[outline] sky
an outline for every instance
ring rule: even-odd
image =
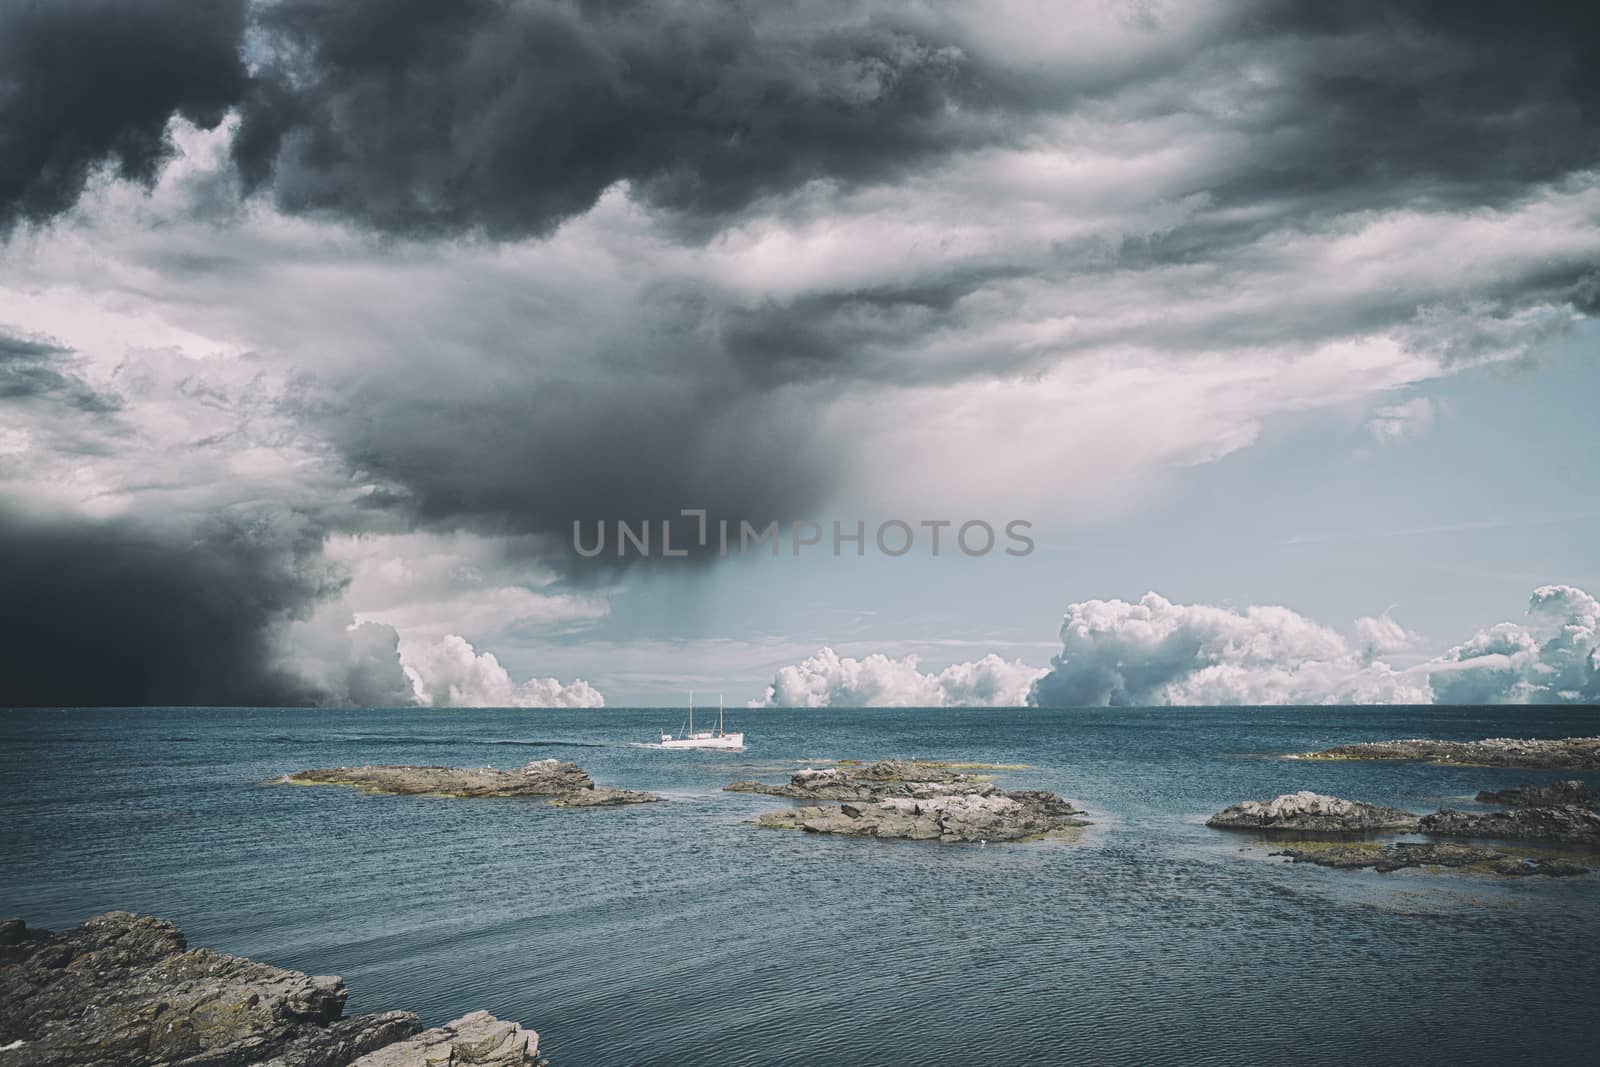
[[[1600,701],[1595,402],[1600,388],[1600,20],[1588,5],[1401,2],[803,3],[292,0],[0,3],[0,705],[634,706],[725,694],[732,705],[1142,705]],[[780,523],[784,545],[725,558],[690,536],[702,510],[710,526]],[[653,550],[617,556],[617,523],[650,524]],[[995,548],[971,556],[951,540],[964,523],[997,531]],[[914,535],[904,555],[875,542],[885,521]],[[602,527],[613,539],[596,558],[576,549]],[[662,523],[687,554],[663,554]],[[793,548],[812,522],[823,543]]]

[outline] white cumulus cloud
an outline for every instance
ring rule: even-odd
[[[401,661],[421,705],[462,707],[603,707],[603,694],[582,679],[565,684],[554,678],[532,678],[517,684],[491,651],[479,653],[464,637],[451,634],[433,642],[401,643]]]
[[[1417,635],[1395,620],[1389,612],[1385,612],[1377,616],[1363,616],[1355,620],[1354,629],[1363,655],[1370,660],[1384,654],[1407,650],[1415,646],[1419,639]]]
[[[1091,600],[1069,605],[1061,629],[1063,649],[1029,694],[1035,704],[1117,706],[1374,703],[1428,703],[1434,696],[1426,684],[1367,656],[1343,635],[1282,606],[1253,606],[1241,611],[1204,604],[1176,604],[1152,591],[1133,604],[1120,600]]]
[[[1061,629],[1062,649],[1045,669],[991,655],[934,673],[921,670],[916,654],[897,658],[877,653],[853,659],[826,647],[802,662],[778,669],[761,702],[768,706],[1225,706],[1242,705],[1600,703],[1600,601],[1580,588],[1548,584],[1533,591],[1525,622],[1501,622],[1432,658],[1422,659],[1422,638],[1386,612],[1354,620],[1353,638],[1283,606],[1251,606],[1241,609],[1205,604],[1179,604],[1151,591],[1135,602],[1092,599],[1068,605]],[[1398,667],[1384,658],[1400,653],[1415,665]]]
[[[875,653],[862,658],[843,657],[827,646],[801,663],[779,669],[762,702],[768,706],[824,707],[829,706],[889,707],[1016,706],[1023,704],[1029,687],[1042,670],[989,653],[979,660],[954,664],[937,673],[922,672],[917,655],[894,658]]]
[[[1480,631],[1429,664],[1431,683],[1442,703],[1550,703],[1600,701],[1600,602],[1584,590],[1564,585],[1547,585],[1535,590],[1528,605],[1529,623],[1501,623]]]

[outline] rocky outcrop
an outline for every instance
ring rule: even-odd
[[[1339,869],[1374,868],[1381,873],[1412,867],[1466,868],[1506,876],[1569,876],[1589,873],[1589,868],[1562,858],[1517,856],[1497,850],[1453,844],[1399,842],[1383,846],[1369,845],[1345,845],[1323,848],[1288,848],[1269,854],[1284,857],[1295,863],[1309,863]]]
[[[1600,813],[1574,804],[1517,807],[1506,811],[1469,812],[1447,809],[1419,817],[1401,809],[1367,804],[1301,790],[1266,802],[1249,801],[1231,806],[1208,818],[1207,826],[1258,831],[1355,833],[1376,832],[1420,832],[1441,836],[1544,841],[1600,846]],[[1518,796],[1541,796],[1547,794],[1524,792]],[[1575,783],[1559,783],[1560,787],[1582,786]]]
[[[1380,806],[1304,791],[1281,795],[1267,802],[1248,801],[1233,805],[1210,817],[1206,824],[1211,827],[1265,831],[1336,832],[1407,831],[1417,829],[1418,817],[1402,809]]]
[[[101,1064],[131,1067],[420,1067],[449,1063],[521,1067],[538,1065],[538,1034],[479,1012],[425,1034],[416,1014],[400,1010],[345,1018],[346,987],[338,977],[311,976],[204,949],[188,949],[181,931],[163,919],[111,911],[60,934],[28,928],[19,920],[0,921],[0,1061],[7,1067],[51,1067],[68,1064]]]
[[[477,1011],[439,1027],[430,1029],[409,1039],[368,1054],[355,1061],[352,1067],[459,1067],[514,1067],[537,1062],[538,1034],[512,1022],[502,1021],[485,1011]]]
[[[1497,738],[1466,742],[1417,739],[1346,744],[1319,751],[1301,754],[1298,758],[1321,760],[1423,760],[1445,764],[1505,767],[1600,770],[1600,737],[1575,737],[1559,739],[1523,739]]]
[[[351,786],[370,792],[394,795],[432,795],[454,797],[551,797],[559,807],[603,807],[662,801],[661,797],[651,793],[597,787],[591,777],[575,763],[549,759],[531,762],[510,772],[493,768],[458,768],[434,766],[373,765],[299,771],[282,779],[289,784]]]
[[[883,760],[868,764],[842,764],[833,768],[815,769],[808,767],[792,774],[788,782],[775,785],[749,780],[736,782],[724,787],[724,791],[753,793],[806,800],[839,800],[880,799],[886,797],[929,797],[963,792],[984,786],[987,778],[952,769],[950,765],[942,762],[908,760]]]
[[[550,802],[553,806],[576,808],[599,807],[612,807],[665,801],[663,797],[646,792],[596,786],[590,788],[557,795]]]
[[[1574,805],[1592,809],[1600,808],[1600,788],[1595,788],[1577,780],[1565,780],[1536,786],[1532,785],[1513,787],[1496,791],[1480,791],[1475,799],[1481,803],[1506,805],[1516,807],[1530,807]]]
[[[920,799],[893,797],[876,802],[848,802],[838,806],[808,806],[764,813],[754,821],[755,826],[887,839],[932,840],[951,842],[1013,841],[1039,837],[1057,829],[1088,825],[1087,821],[1049,813],[1041,806],[1008,796],[967,794]]]
[[[1596,846],[1600,846],[1600,813],[1574,805],[1529,807],[1493,812],[1469,812],[1447,809],[1422,817],[1419,824],[1422,832],[1435,835],[1513,840],[1539,840]]]
[[[890,760],[866,765],[847,765],[825,770],[803,769],[780,786],[751,781],[733,783],[726,790],[810,800],[843,800],[842,804],[797,807],[762,813],[752,824],[762,827],[875,838],[977,842],[1019,840],[1039,837],[1058,829],[1089,825],[1071,803],[1045,790],[1005,791],[982,777],[964,773],[942,763]]]

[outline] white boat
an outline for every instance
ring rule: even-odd
[[[664,731],[660,736],[660,747],[666,749],[700,749],[744,751],[744,734],[740,732],[726,732],[723,727],[724,714],[722,701],[719,696],[719,709],[718,726],[715,731],[695,731],[693,719],[694,708],[692,692],[690,698],[688,724],[678,736]]]

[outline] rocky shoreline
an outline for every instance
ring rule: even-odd
[[[1385,873],[1405,868],[1438,867],[1478,870],[1482,872],[1512,877],[1535,876],[1575,876],[1589,873],[1589,868],[1562,858],[1521,856],[1494,849],[1455,844],[1396,842],[1385,845],[1347,844],[1316,848],[1286,848],[1269,854],[1284,857],[1294,863],[1307,863],[1339,869],[1373,869]]]
[[[458,768],[437,766],[375,765],[306,770],[284,776],[282,782],[299,785],[332,785],[352,787],[373,793],[404,796],[423,795],[463,798],[498,797],[548,797],[556,807],[605,807],[664,801],[661,796],[645,792],[597,786],[588,773],[574,763],[549,759],[532,762],[508,772],[494,768]]]
[[[1034,840],[1058,830],[1089,825],[1071,803],[1045,790],[1003,790],[986,779],[941,762],[886,760],[864,765],[846,765],[818,770],[808,768],[794,773],[786,783],[774,785],[748,780],[725,785],[724,790],[804,800],[837,800],[838,805],[814,805],[764,812],[751,822],[758,827],[884,839],[971,842]]]
[[[1447,808],[1421,817],[1397,808],[1379,806],[1306,791],[1281,795],[1270,801],[1246,801],[1229,807],[1207,819],[1207,826],[1279,834],[1368,835],[1377,832],[1426,834],[1431,836],[1539,842],[1566,846],[1600,847],[1600,813],[1577,803],[1537,803],[1546,800],[1565,800],[1592,795],[1580,782],[1565,782],[1546,787],[1522,787],[1499,794],[1481,793],[1478,797],[1507,797],[1519,804],[1504,811],[1468,812]],[[1590,868],[1573,860],[1555,858],[1528,860],[1494,849],[1455,844],[1395,842],[1384,846],[1365,843],[1272,852],[1293,860],[1346,869],[1373,867],[1381,872],[1419,866],[1469,867],[1498,874],[1585,874]]]
[[[1600,770],[1600,737],[1575,737],[1555,739],[1529,739],[1495,738],[1466,742],[1420,739],[1351,743],[1298,755],[1293,758],[1311,760],[1422,760],[1436,763],[1474,766],[1586,770]]]
[[[1480,791],[1475,797],[1476,802],[1517,807],[1528,807],[1576,805],[1592,809],[1600,808],[1600,788],[1591,787],[1578,780],[1566,780],[1536,786],[1532,785],[1513,787],[1496,791]]]
[[[69,1064],[111,1064],[127,1067],[540,1067],[538,1033],[480,1011],[426,1031],[415,1013],[395,1010],[346,1018],[342,1012],[349,992],[339,977],[307,975],[203,948],[189,949],[181,931],[167,919],[110,911],[62,933],[29,928],[17,918],[0,921],[0,1062],[9,1067],[57,1067]]]

